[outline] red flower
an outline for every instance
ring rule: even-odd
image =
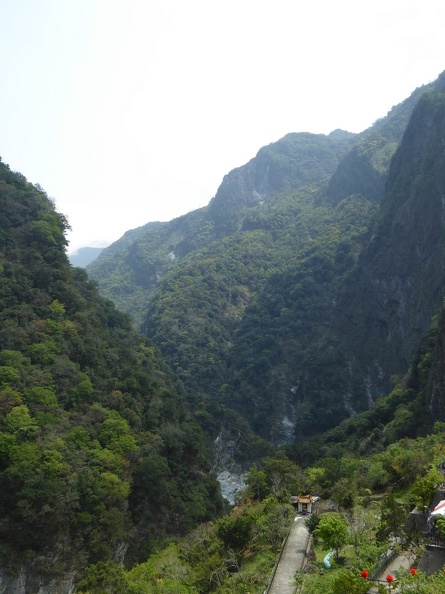
[[[363,570],[361,571],[361,575],[364,579],[368,579],[369,575],[369,574],[367,570]]]
[[[392,583],[394,581],[394,577],[390,574],[389,573],[386,577],[386,581],[389,583]]]
[[[410,572],[412,575],[416,575],[417,571],[418,570],[414,567],[413,566],[410,570]]]

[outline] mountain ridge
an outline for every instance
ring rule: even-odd
[[[379,358],[356,363],[363,347],[348,355],[349,346],[341,346],[343,331],[334,320],[338,314],[347,321],[348,281],[353,290],[354,269],[384,201],[389,168],[418,100],[432,90],[443,88],[445,78],[442,74],[435,82],[418,89],[369,129],[357,135],[336,131],[330,135],[292,134],[261,149],[251,161],[227,174],[208,206],[167,223],[155,233],[140,236],[113,270],[104,274],[93,266],[88,269],[105,293],[126,307],[149,338],[159,345],[164,356],[197,400],[237,409],[263,438],[280,442],[324,429],[373,404],[378,397],[391,387],[389,377],[407,367],[416,342],[427,325],[429,313],[422,321],[405,356],[393,364],[388,374]],[[326,410],[322,421],[316,419],[316,410]],[[359,333],[351,329],[352,340],[359,340]]]
[[[445,95],[442,74],[436,83],[417,91],[417,96],[360,136],[337,131],[329,135],[294,134],[259,151],[261,157],[228,174],[212,204],[167,223],[148,224],[129,232],[100,259],[104,274],[102,287],[138,309],[144,335],[134,330],[135,320],[99,295],[96,284],[83,269],[70,266],[66,253],[68,223],[42,191],[0,162],[0,560],[0,577],[8,593],[71,592],[75,581],[91,563],[95,572],[136,564],[150,556],[156,564],[158,547],[189,532],[194,525],[216,519],[225,509],[215,474],[225,469],[225,481],[249,468],[248,487],[259,494],[265,485],[267,467],[272,474],[270,492],[287,498],[274,473],[279,469],[294,487],[321,489],[350,507],[359,487],[383,488],[421,478],[431,460],[420,454],[419,436],[429,436],[429,456],[441,456],[445,415],[445,316],[443,311],[445,240]],[[236,534],[227,531],[236,516],[213,524],[228,544]],[[285,455],[306,466],[320,460],[304,477]],[[357,455],[377,453],[372,462],[359,460]],[[208,524],[199,528],[205,547]],[[348,172],[358,157],[361,162],[352,176]],[[250,465],[263,459],[262,468]]]

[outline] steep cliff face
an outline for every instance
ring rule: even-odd
[[[389,388],[391,374],[404,374],[421,335],[442,300],[442,208],[443,166],[441,89],[445,81],[444,74],[433,84],[419,89],[368,130],[354,137],[338,130],[328,136],[294,133],[260,150],[253,160],[227,175],[209,206],[143,233],[94,274],[104,293],[136,316],[144,331],[159,347],[186,386],[198,408],[211,401],[241,413],[258,434],[277,443],[290,441],[294,432],[304,436],[327,429],[344,418],[369,407]]]
[[[391,374],[405,372],[423,333],[429,326],[431,318],[442,304],[445,284],[444,262],[445,250],[445,93],[433,92],[422,97],[415,109],[400,146],[392,161],[385,198],[382,203],[380,216],[357,267],[348,278],[338,305],[338,321],[335,326],[340,341],[350,343],[344,347],[351,364],[368,384],[368,397],[372,401],[388,388]]]
[[[346,417],[373,406],[378,398],[391,388],[391,376],[405,374],[422,335],[442,302],[445,279],[442,264],[445,250],[443,229],[444,213],[444,97],[441,92],[433,91],[424,95],[412,114],[400,147],[392,159],[389,176],[380,157],[393,152],[391,141],[400,133],[400,120],[397,127],[392,118],[378,124],[378,135],[368,134],[369,145],[362,138],[342,161],[333,177],[338,174],[342,166],[354,169],[354,175],[342,188],[342,192],[358,191],[368,199],[353,201],[355,213],[382,194],[380,212],[355,266],[348,271],[348,263],[358,254],[345,234],[349,224],[337,223],[344,236],[333,255],[327,248],[331,240],[327,236],[312,257],[275,276],[268,287],[257,297],[255,309],[248,309],[238,332],[238,340],[233,349],[238,358],[232,369],[234,379],[232,402],[251,421],[257,432],[268,431],[276,444],[282,442],[275,432],[286,419],[283,406],[291,407],[295,435],[301,438],[334,425]],[[347,212],[346,197],[336,203],[331,179],[327,200]],[[413,103],[412,98],[403,106],[402,121],[411,113]],[[381,177],[376,177],[375,163],[382,164]],[[252,330],[255,318],[262,321],[256,332]],[[359,159],[364,166],[355,170],[352,164]],[[386,154],[381,141],[385,136],[388,141]],[[388,178],[385,193],[382,184],[383,178]],[[337,214],[335,209],[331,214],[331,223]],[[275,361],[267,353],[275,353]]]
[[[445,422],[445,310],[442,309],[439,319],[437,337],[433,357],[433,361],[426,390],[425,389],[424,408],[426,409],[429,427],[432,427],[436,421]]]
[[[277,142],[262,148],[250,162],[226,175],[217,193],[210,203],[208,209],[209,215],[214,221],[216,235],[220,237],[239,230],[247,209],[261,204],[272,194],[281,192],[285,189],[293,191],[303,186],[317,183],[327,175],[332,175],[336,169],[341,158],[350,147],[354,138],[353,134],[338,130],[328,136],[305,133],[290,133]]]
[[[415,106],[422,95],[430,90],[443,90],[445,83],[445,72],[435,82],[417,89],[405,100],[391,109],[387,116],[375,122],[373,126],[360,134],[351,150],[345,155],[331,178],[328,189],[328,200],[335,204],[348,196],[355,194],[360,194],[375,202],[379,203],[383,198],[391,160],[401,140]]]
[[[74,581],[76,573],[68,570],[64,573],[55,576],[44,572],[40,572],[31,566],[24,566],[17,572],[11,573],[0,566],[0,591],[3,594],[71,594],[76,591]]]
[[[244,476],[248,469],[247,465],[243,465],[236,461],[236,455],[239,448],[241,436],[240,430],[233,427],[228,424],[223,424],[214,442],[214,469],[221,487],[222,494],[232,506],[235,504],[236,496],[245,487]]]

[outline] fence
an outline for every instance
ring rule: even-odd
[[[383,558],[379,563],[377,567],[373,573],[370,578],[370,580],[374,581],[378,581],[378,577],[390,564],[397,556],[397,552],[395,551],[391,551],[391,553]]]
[[[276,572],[284,551],[290,532],[292,528],[292,525],[291,525],[283,541],[279,555],[275,564],[270,578],[266,589],[263,594],[269,594],[271,586],[273,582]]]

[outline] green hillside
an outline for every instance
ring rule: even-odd
[[[129,232],[120,240],[102,252],[98,259],[88,267],[88,274],[97,281],[102,293],[115,301],[122,310],[131,314],[139,324],[145,317],[148,304],[157,288],[160,280],[168,271],[177,269],[186,255],[190,256],[239,231],[242,226],[257,226],[258,210],[264,202],[285,189],[296,190],[304,185],[326,181],[334,171],[340,159],[349,148],[353,135],[345,132],[336,132],[329,136],[308,134],[290,134],[278,142],[261,149],[256,157],[246,165],[234,170],[227,175],[209,206],[192,212],[167,223],[150,224]],[[252,218],[247,217],[252,212]]]
[[[439,192],[442,153],[438,144],[442,132],[436,121],[429,135],[423,134],[429,116],[420,116],[422,109],[440,111],[440,105],[417,103],[432,90],[440,95],[444,84],[443,75],[435,83],[419,89],[369,129],[356,136],[340,131],[324,135],[292,134],[263,149],[249,163],[227,174],[209,206],[142,233],[135,241],[112,255],[105,251],[88,270],[102,292],[131,314],[185,384],[195,411],[237,410],[259,436],[280,445],[327,429],[370,406],[393,386],[390,377],[406,371],[420,337],[441,304],[440,264],[440,245],[433,245],[429,227],[440,227],[437,209],[424,213],[422,192]],[[414,293],[401,328],[392,308],[398,299],[402,309],[404,301],[398,296],[384,297],[404,274],[397,265],[410,269],[415,249],[422,250],[407,284],[428,289]],[[395,195],[410,179],[412,165],[405,158],[414,143],[418,181],[410,202],[418,204],[416,217],[410,219],[407,207]],[[422,152],[434,155],[438,175],[430,189],[419,180],[428,174]],[[400,210],[400,219],[407,218],[404,235],[397,238],[392,220],[394,208]],[[421,211],[426,229],[415,233],[426,242],[414,249],[411,239]],[[381,262],[366,263],[380,244]]]
[[[3,566],[16,569],[29,566],[38,574],[50,563],[52,573],[77,570],[95,561],[111,559],[126,552],[127,559],[145,559],[156,542],[172,533],[180,534],[221,512],[223,506],[217,482],[210,472],[210,445],[188,411],[183,388],[161,359],[156,349],[131,328],[130,318],[101,297],[83,270],[71,267],[65,252],[67,222],[42,192],[0,162],[0,410],[0,558]]]
[[[419,538],[404,529],[407,511],[416,504],[422,513],[443,478],[436,468],[445,457],[444,272],[445,75],[421,89],[359,136],[337,130],[329,135],[291,134],[263,149],[250,162],[228,174],[208,206],[167,223],[149,223],[131,231],[101,254],[87,270],[71,267],[66,254],[67,221],[40,189],[0,162],[0,575],[6,593],[71,592],[75,581],[84,593],[222,594],[263,592],[291,518],[289,494],[315,492],[346,521],[345,559],[324,582],[317,543],[304,593],[348,591],[343,584],[366,565],[373,572],[381,554],[397,539],[420,559]],[[246,489],[238,495],[238,506],[228,515],[213,468],[244,476]]]

